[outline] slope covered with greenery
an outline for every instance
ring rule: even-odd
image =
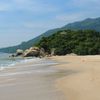
[[[58,55],[64,55],[68,54],[73,53],[80,55],[91,55],[100,54],[100,32],[98,32],[90,30],[83,30],[75,31],[69,30],[65,30],[63,31],[59,31],[54,34],[51,36],[47,37],[43,37],[37,45],[38,46],[41,48],[44,48],[46,52],[50,53],[52,49],[55,49],[55,54]]]

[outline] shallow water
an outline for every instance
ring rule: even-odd
[[[15,64],[20,62],[24,60],[22,57],[15,57],[17,58],[8,57],[12,54],[3,53],[0,53],[0,70],[2,70],[6,67],[9,67],[10,65],[10,67],[15,65]]]
[[[0,100],[64,100],[63,95],[57,88],[56,90],[55,84],[55,80],[58,79],[63,72],[61,72],[57,69],[54,67],[57,63],[53,61],[46,59],[41,59],[37,58],[35,59],[31,59],[27,61],[27,60],[22,61],[20,64],[18,62],[15,66],[8,68],[3,69],[5,70],[0,71]]]
[[[32,62],[30,61],[34,59],[34,63],[36,61],[37,63],[39,59],[40,60],[41,59],[37,58],[33,57],[35,58],[31,57],[25,58],[18,56],[20,57],[11,57],[12,54],[2,53],[0,53],[0,70],[4,70],[3,69],[15,66],[15,65],[21,63],[30,62]]]

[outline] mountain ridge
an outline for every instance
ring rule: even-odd
[[[49,30],[42,34],[28,41],[24,42],[21,43],[21,44],[14,46],[2,48],[1,47],[0,52],[11,53],[17,52],[15,51],[18,49],[23,49],[24,50],[29,48],[39,41],[39,39],[40,41],[42,37],[47,37],[55,33],[60,30],[65,30],[69,29],[74,30],[94,30],[100,32],[100,17],[96,18],[88,18],[82,21],[78,21],[76,22],[70,23],[60,28],[57,28]]]

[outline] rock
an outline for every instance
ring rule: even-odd
[[[16,57],[16,54],[13,54],[8,57],[11,57],[9,58]]]
[[[42,47],[41,49],[37,47],[32,47],[28,49],[27,49],[24,51],[20,49],[19,48],[16,52],[16,56],[30,57],[45,57],[46,55],[45,51]]]
[[[34,57],[32,56],[37,57],[40,55],[40,49],[37,47],[32,47],[29,49],[25,50],[25,52],[23,54],[24,57]]]
[[[28,50],[35,50],[39,51],[40,49],[37,47],[32,47]]]
[[[40,51],[40,57],[45,57],[46,56],[44,48],[41,48]]]
[[[57,49],[53,48],[51,50],[51,56],[54,56],[55,54],[55,50]]]
[[[16,56],[18,56],[23,55],[24,51],[20,49],[19,48],[16,52]]]
[[[68,56],[77,56],[77,54],[71,53],[69,54],[66,55]]]

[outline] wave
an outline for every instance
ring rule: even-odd
[[[16,58],[18,59],[14,61],[6,61],[6,63],[2,64],[0,64],[0,69],[1,71],[5,69],[17,67],[15,66],[17,65],[31,63],[31,62],[34,64],[30,64],[30,67],[31,66],[38,66],[33,68],[38,68],[38,67],[46,65],[47,66],[56,64],[58,64],[54,62],[46,59],[44,58],[40,59],[42,58],[37,58],[33,57],[35,58],[26,58],[20,59]],[[27,66],[22,66],[25,67]],[[29,65],[28,65],[28,66],[29,66]]]

